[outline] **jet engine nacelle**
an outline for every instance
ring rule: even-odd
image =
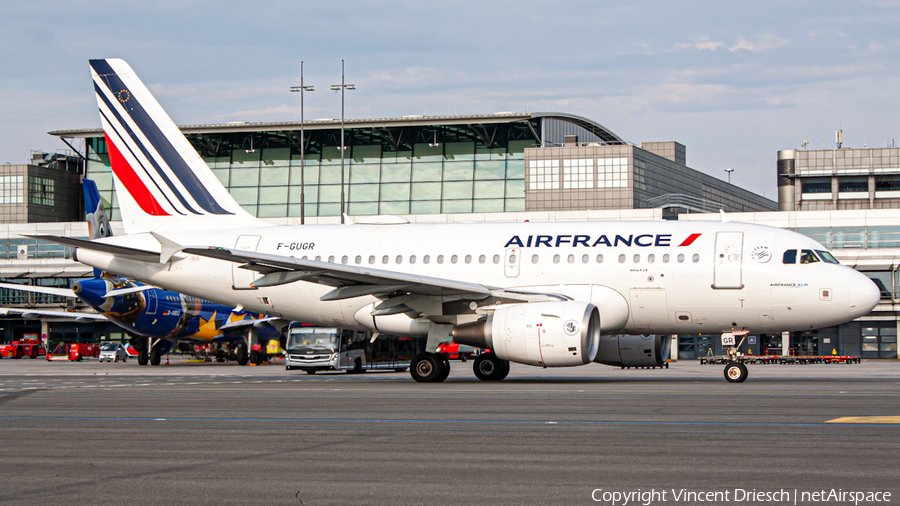
[[[589,303],[568,301],[564,302],[525,303],[496,308],[485,320],[456,326],[451,333],[455,342],[476,347],[491,349],[500,359],[542,367],[561,367],[587,364],[596,358],[600,337],[600,315],[597,307]]]
[[[671,337],[667,335],[614,335],[601,337],[599,349],[594,361],[601,364],[624,367],[648,367],[664,365],[670,356]]]

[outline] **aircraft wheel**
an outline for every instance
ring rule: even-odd
[[[439,354],[439,358],[442,359],[442,371],[440,376],[437,382],[442,382],[446,380],[450,373],[451,368],[450,366],[450,362],[447,356],[443,354]]]
[[[249,359],[247,350],[243,346],[237,350],[236,355],[236,360],[239,365],[243,366],[247,365]]]
[[[441,378],[444,369],[443,359],[438,355],[434,353],[426,353],[420,354],[413,358],[410,368],[410,373],[413,379],[418,382],[438,382],[446,378]]]
[[[138,356],[138,364],[141,366],[146,366],[148,363],[148,358],[149,354],[147,349],[143,349],[139,351]]]
[[[506,377],[509,371],[509,363],[500,359],[493,353],[483,353],[476,358],[473,365],[474,372],[477,378],[483,381],[499,381]],[[504,366],[504,362],[506,362],[506,366]]]
[[[510,371],[510,362],[505,360],[501,360],[501,367],[502,365],[501,373],[498,379],[498,381],[505,379],[508,375]]]
[[[724,371],[725,378],[729,382],[736,383],[745,381],[748,375],[748,371],[745,365],[737,362],[727,364]]]
[[[161,361],[161,355],[159,349],[154,349],[149,351],[149,361],[150,365],[155,366],[160,365]]]

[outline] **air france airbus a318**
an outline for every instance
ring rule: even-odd
[[[95,241],[58,238],[54,240],[77,247],[77,259],[91,266],[161,287],[292,320],[385,333],[427,337],[427,352],[414,357],[410,369],[415,381],[442,382],[449,374],[449,361],[434,352],[438,343],[449,340],[492,350],[475,360],[475,375],[482,380],[503,380],[512,362],[542,367],[563,367],[597,363],[619,366],[658,365],[667,358],[669,334],[793,331],[839,324],[868,313],[880,298],[873,281],[838,262],[821,244],[794,232],[757,225],[728,222],[620,222],[412,224],[398,217],[376,217],[349,225],[275,226],[248,215],[232,198],[125,61],[114,59],[89,61],[126,234]],[[744,381],[746,368],[732,367],[725,372],[729,381]]]

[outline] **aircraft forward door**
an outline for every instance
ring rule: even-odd
[[[512,278],[517,277],[519,273],[519,266],[521,259],[521,248],[514,247],[506,249],[505,258],[505,276]]]
[[[742,264],[742,248],[743,232],[717,232],[716,236],[714,266],[714,276],[713,289],[743,289],[741,268]]]
[[[241,263],[233,263],[232,269],[233,279],[233,288],[238,290],[245,289],[254,289],[249,285],[258,278],[257,272],[240,268]],[[241,235],[237,238],[235,246],[236,250],[255,252],[258,246],[260,240],[260,236]]]

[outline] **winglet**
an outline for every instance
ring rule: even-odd
[[[721,222],[730,222],[730,220],[723,209],[720,209],[720,216]]]
[[[166,263],[177,253],[184,249],[185,247],[171,240],[166,238],[155,232],[151,231],[150,234],[160,243],[161,247],[159,262],[162,263]]]

